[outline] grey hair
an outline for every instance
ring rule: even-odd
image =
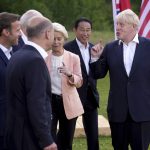
[[[34,18],[35,20],[41,18],[36,16],[34,17],[33,17],[29,20],[26,31],[27,33],[27,37],[30,38],[38,37],[42,34],[41,33],[45,32],[46,29],[51,28],[49,29],[53,28],[53,26],[50,20],[44,17],[40,17],[43,18],[37,23],[33,24],[34,20],[33,22]]]
[[[53,24],[54,31],[59,32],[61,32],[65,38],[66,40],[68,37],[68,33],[65,27],[59,23],[55,22],[51,24]]]
[[[116,20],[119,21],[128,23],[134,25],[136,25],[136,29],[138,30],[140,25],[139,17],[131,10],[129,9],[127,9],[121,12],[116,16]]]
[[[33,9],[26,11],[20,18],[20,23],[22,27],[26,28],[29,20],[30,19],[35,16],[43,16],[39,11]]]

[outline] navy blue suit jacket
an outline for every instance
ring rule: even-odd
[[[115,122],[124,122],[129,112],[133,120],[137,122],[146,121],[150,121],[150,40],[149,40],[145,38],[139,37],[139,44],[137,44],[135,53],[131,69],[129,76],[127,75],[126,70],[124,66],[123,55],[123,45],[121,42],[120,45],[118,40],[106,45],[104,49],[103,53],[99,60],[96,62],[91,64],[91,67],[96,79],[104,77],[107,73],[107,71],[109,71],[110,81],[110,88],[108,100],[108,108],[107,108],[109,120]]]
[[[8,65],[7,70],[6,83],[6,87],[8,98],[7,124],[6,125],[6,143],[11,150],[42,150],[46,146],[52,144],[53,140],[51,134],[51,103],[50,105],[51,97],[51,87],[48,69],[44,60],[38,51],[33,47],[26,44],[23,48],[16,52],[11,58]]]
[[[6,72],[6,68],[8,63],[8,59],[1,49],[0,50],[0,136],[3,136],[4,134],[5,125],[6,115],[6,103],[7,105],[6,96],[6,91],[5,82]]]
[[[83,81],[83,85],[79,88],[77,89],[81,100],[84,107],[85,104],[86,106],[87,92],[88,88],[90,88],[93,96],[91,98],[93,102],[94,102],[96,107],[99,107],[99,95],[97,89],[97,82],[93,77],[91,70],[88,76],[85,65],[79,48],[75,39],[74,40],[69,42],[64,45],[64,48],[69,51],[76,54],[80,57],[81,66]],[[93,45],[90,42],[89,45],[90,43],[89,52],[90,54],[90,50]]]

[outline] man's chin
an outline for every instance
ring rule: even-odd
[[[118,40],[121,40],[121,37],[120,36],[116,36]]]

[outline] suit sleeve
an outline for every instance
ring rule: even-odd
[[[107,46],[105,46],[104,50],[101,56],[97,61],[90,64],[90,68],[92,72],[92,74],[95,79],[104,78],[108,71],[107,56]]]
[[[72,56],[73,64],[73,70],[72,74],[74,79],[74,81],[73,83],[70,79],[69,82],[69,83],[74,85],[78,88],[82,86],[83,81],[82,76],[81,68],[79,56],[75,55],[74,56],[73,58]]]
[[[47,89],[48,81],[50,81],[48,77],[48,72],[44,60],[37,58],[30,62],[30,63],[27,67],[25,75],[25,86],[26,92],[27,98],[26,96],[27,102],[27,110],[29,118],[33,131],[39,142],[39,145],[43,148],[53,143],[53,140],[51,134],[51,113],[50,98],[51,98],[48,90],[51,88]]]

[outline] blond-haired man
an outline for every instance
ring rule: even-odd
[[[114,150],[128,150],[128,145],[130,145],[132,150],[147,150],[150,142],[150,40],[142,37],[138,37],[139,22],[139,18],[132,10],[128,9],[118,14],[116,18],[117,23],[116,26],[116,31],[118,40],[112,42],[106,45],[104,49],[93,48],[92,55],[94,57],[101,55],[99,59],[95,62],[90,65],[95,75],[95,78],[100,78],[104,77],[109,70],[110,82],[110,87],[107,112],[108,110],[108,117],[111,129],[112,143]]]

